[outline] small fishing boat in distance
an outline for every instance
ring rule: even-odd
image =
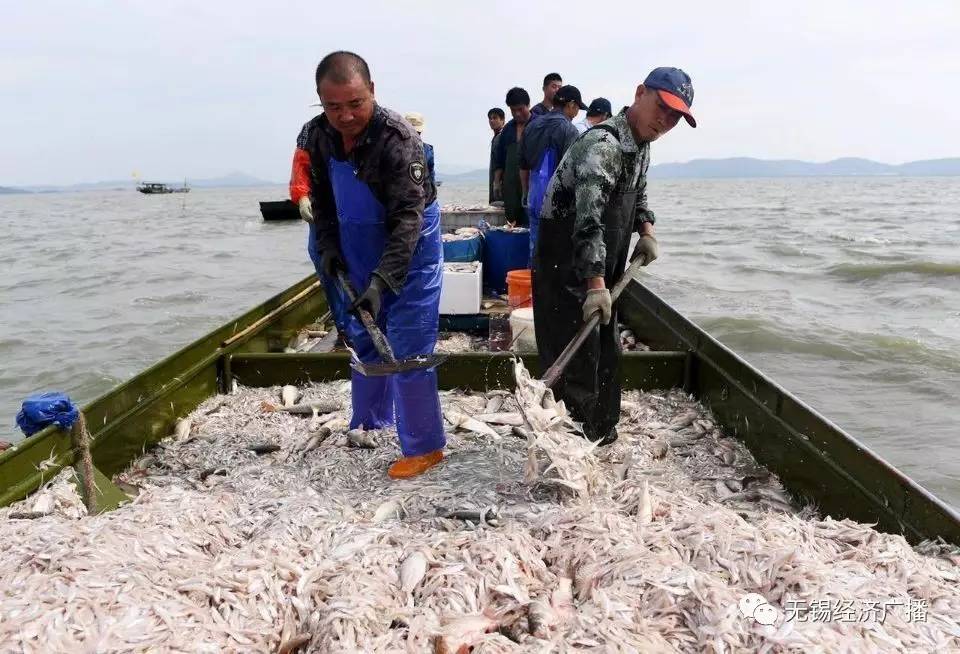
[[[145,194],[157,194],[180,193],[186,193],[190,191],[190,187],[185,184],[181,187],[174,187],[164,183],[160,183],[140,182],[137,187],[138,191]]]
[[[260,201],[259,204],[261,213],[265,221],[296,220],[300,220],[300,214],[297,206],[290,199],[279,201]]]

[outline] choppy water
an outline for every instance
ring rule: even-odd
[[[644,282],[705,329],[940,497],[960,506],[960,272],[960,178],[846,179],[651,181],[650,204],[657,212],[661,258],[648,269]],[[256,201],[282,198],[284,187],[260,189],[196,190],[187,195],[144,196],[130,191],[0,197],[0,220],[7,234],[0,249],[0,439],[17,438],[12,421],[23,397],[36,390],[63,389],[83,403],[309,273],[303,223],[268,224],[261,221]],[[485,187],[447,184],[441,188],[441,201],[476,202],[486,197]]]

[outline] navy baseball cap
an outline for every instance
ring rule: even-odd
[[[591,102],[587,110],[587,116],[593,116],[603,114],[612,115],[612,106],[609,100],[602,97],[598,97]]]
[[[577,87],[570,85],[560,86],[553,99],[564,103],[572,101],[577,103],[580,109],[584,110],[589,108],[583,103],[581,93]]]
[[[643,83],[645,87],[656,89],[663,102],[673,109],[683,114],[688,124],[692,127],[696,127],[696,122],[690,110],[694,96],[694,92],[690,76],[679,68],[667,67],[660,67],[652,70]]]

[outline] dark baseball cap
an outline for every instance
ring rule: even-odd
[[[645,87],[656,89],[665,104],[684,115],[687,122],[691,127],[696,127],[696,121],[692,115],[690,107],[693,101],[694,93],[690,76],[679,68],[667,67],[660,67],[652,70],[643,83]]]
[[[587,109],[587,116],[592,116],[604,114],[612,115],[612,107],[610,101],[602,97],[598,97],[592,101]]]
[[[585,110],[589,108],[583,103],[580,91],[577,87],[570,85],[560,86],[554,97],[554,102],[558,101],[564,103],[572,101],[577,103],[580,109]]]

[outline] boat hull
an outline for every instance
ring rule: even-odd
[[[823,514],[875,524],[884,531],[902,534],[913,542],[938,538],[960,545],[960,517],[958,513],[696,326],[644,286],[633,281],[620,298],[621,320],[653,348],[653,352],[623,354],[622,376],[625,389],[682,388],[705,403],[726,433],[743,441],[757,460],[777,475],[798,501],[814,503]],[[93,438],[92,452],[96,466],[107,478],[120,471],[144,451],[172,433],[175,422],[213,394],[227,391],[235,379],[246,386],[267,386],[344,378],[350,376],[347,354],[283,354],[283,350],[294,333],[327,311],[326,301],[316,277],[309,277],[200,339],[84,407]],[[75,459],[69,436],[50,427],[0,455],[0,506],[25,497]],[[467,387],[485,390],[514,386],[510,355],[505,353],[452,353],[437,372],[443,388]],[[459,328],[483,332],[486,316],[458,317]],[[533,372],[540,368],[536,355],[524,359]],[[41,466],[53,455],[55,465]]]

